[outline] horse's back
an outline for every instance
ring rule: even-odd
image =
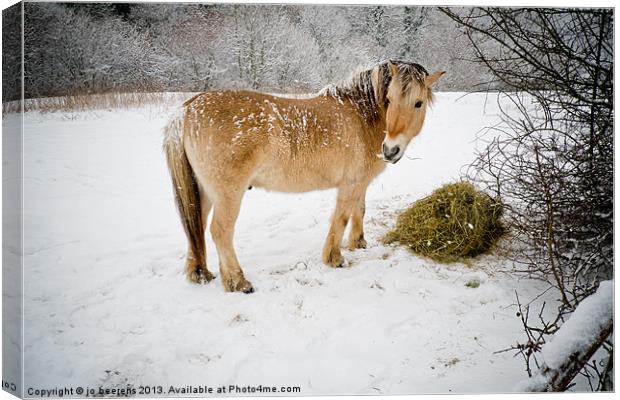
[[[196,159],[200,155],[210,163],[204,168],[221,170],[223,165],[230,166],[238,174],[245,176],[251,185],[272,190],[288,192],[301,192],[336,187],[344,177],[346,167],[355,155],[363,151],[356,130],[356,120],[346,105],[321,96],[302,99],[280,97],[263,93],[247,91],[213,91],[200,94],[185,103],[187,113],[193,125],[186,133]]]

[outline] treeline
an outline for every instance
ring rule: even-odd
[[[301,92],[317,90],[328,83],[346,78],[353,70],[387,58],[413,60],[432,70],[444,69],[449,71],[439,90],[468,90],[490,79],[485,67],[468,61],[468,47],[453,21],[433,7],[389,6],[234,5],[214,4],[84,3],[24,3],[25,98],[117,91],[200,91],[213,88],[240,87],[264,90]],[[5,52],[6,59],[2,75],[9,84],[4,86],[3,101],[20,98],[19,81],[19,52]],[[19,7],[3,12],[4,48],[19,49]]]

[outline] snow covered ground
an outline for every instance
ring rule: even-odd
[[[219,279],[205,286],[190,285],[181,274],[186,242],[176,211],[161,146],[161,130],[174,108],[145,106],[134,110],[75,113],[28,113],[25,118],[25,387],[159,385],[206,385],[210,386],[237,385],[300,386],[302,395],[506,392],[526,376],[522,359],[509,353],[492,354],[523,339],[520,321],[516,316],[514,290],[518,288],[521,300],[534,298],[542,284],[512,277],[509,263],[491,255],[467,265],[443,265],[415,256],[403,249],[383,246],[378,241],[395,220],[396,212],[438,187],[459,177],[461,167],[472,160],[479,130],[498,122],[494,100],[477,95],[439,93],[421,135],[412,142],[403,161],[391,166],[370,186],[367,196],[366,233],[369,249],[343,253],[352,267],[338,270],[322,266],[320,254],[335,199],[335,190],[292,195],[251,190],[245,196],[235,238],[240,263],[257,291],[252,295],[225,293]],[[211,239],[207,238],[210,271],[217,273],[217,255]],[[5,124],[18,124],[17,116],[8,116]],[[473,279],[481,284],[474,289],[465,285]]]

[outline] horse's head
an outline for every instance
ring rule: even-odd
[[[388,65],[391,78],[385,94],[385,106],[386,134],[382,146],[383,159],[388,162],[395,163],[401,159],[410,141],[421,131],[424,122],[427,106],[433,100],[432,87],[445,72],[441,71],[430,74],[420,65],[412,63],[397,61],[388,61]]]

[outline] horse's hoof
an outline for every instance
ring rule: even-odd
[[[228,292],[242,292],[247,294],[255,292],[251,283],[244,278],[242,278],[236,282],[231,279],[227,280],[223,279],[224,289]]]
[[[244,279],[236,285],[235,290],[236,291],[242,292],[246,294],[249,294],[254,292],[254,288],[250,282]]]
[[[345,259],[341,254],[339,248],[328,247],[330,248],[324,248],[322,255],[322,259],[323,263],[330,267],[337,268],[341,267],[345,263]]]
[[[194,283],[201,284],[206,284],[210,282],[210,281],[214,279],[214,275],[209,272],[208,270],[199,268],[196,268],[193,272],[189,273],[188,273],[187,277],[189,281]]]
[[[342,259],[336,262],[332,262],[327,264],[329,266],[333,268],[343,268],[347,266],[346,260]]]
[[[333,268],[342,268],[348,265],[346,261],[345,258],[340,255],[335,256],[331,254],[330,253],[330,257],[328,257],[324,260],[325,264]]]
[[[337,268],[346,268],[350,266],[350,264],[346,259],[342,259],[344,260],[336,266],[334,267]]]
[[[202,284],[206,284],[208,283],[216,277],[208,271],[203,271],[203,272],[200,277],[199,283]]]
[[[367,243],[363,237],[360,237],[360,238],[353,240],[350,241],[348,246],[349,250],[362,249],[366,249],[367,247]]]

